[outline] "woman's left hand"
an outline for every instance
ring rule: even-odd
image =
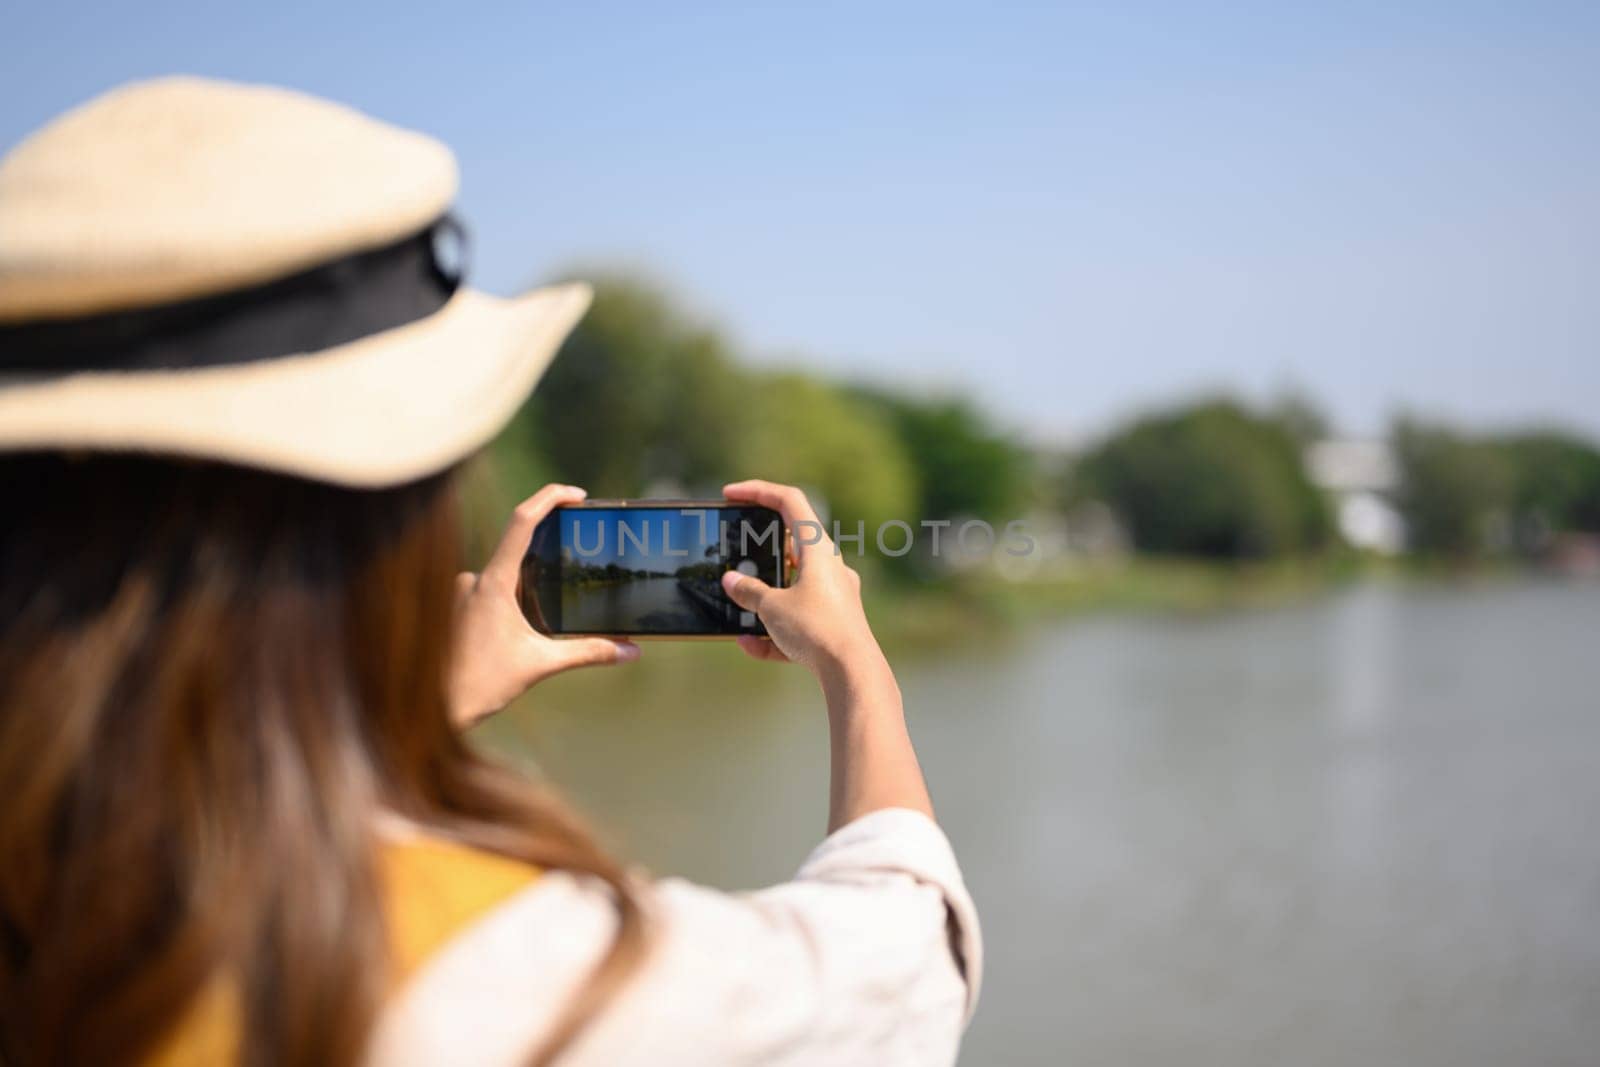
[[[596,638],[553,639],[534,630],[525,618],[517,599],[520,570],[537,525],[556,507],[582,502],[587,492],[581,488],[554,484],[545,486],[515,509],[506,530],[482,572],[458,574],[454,645],[448,695],[451,714],[458,727],[465,728],[506,706],[537,682],[571,668],[631,661],[639,657],[640,647],[630,642]]]

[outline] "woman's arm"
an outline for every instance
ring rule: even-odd
[[[799,523],[814,523],[821,539],[807,545],[796,539],[800,575],[792,586],[778,589],[731,571],[723,578],[730,599],[761,616],[772,640],[741,636],[740,647],[757,658],[803,663],[819,681],[828,706],[831,740],[830,830],[882,808],[906,808],[932,815],[931,804],[906,728],[898,685],[868,625],[861,603],[859,576],[843,562],[800,489],[762,481],[745,481],[724,487],[729,500],[760,504],[778,510],[792,532]],[[572,486],[548,485],[516,508],[501,540],[481,574],[463,573],[458,580],[458,612],[449,694],[453,717],[464,727],[501,708],[544,677],[576,667],[629,661],[639,655],[638,645],[599,638],[553,640],[531,629],[516,600],[518,574],[536,526],[556,507],[581,502],[586,492]]]
[[[906,727],[899,689],[886,661],[875,650],[877,663],[867,661],[826,671],[819,676],[828,707],[830,723],[831,772],[829,832],[839,828],[866,814],[885,808],[908,808],[933,817],[930,798]]]
[[[898,684],[868,625],[861,602],[859,574],[849,568],[821,528],[814,510],[800,489],[762,481],[742,481],[724,487],[728,500],[758,504],[778,510],[791,532],[803,523],[815,524],[821,539],[807,545],[795,538],[799,576],[792,586],[776,589],[755,578],[729,571],[723,576],[724,589],[737,604],[758,614],[772,638],[740,637],[741,648],[756,658],[800,662],[813,672],[824,692],[829,714],[831,745],[830,831],[883,808],[907,808],[932,816],[931,802],[906,727]]]
[[[949,843],[936,823],[905,723],[899,688],[862,611],[859,580],[825,537],[801,550],[796,583],[778,590],[734,572],[723,579],[730,598],[761,616],[772,639],[739,638],[743,651],[759,659],[801,662],[817,677],[827,702],[832,743],[830,833],[789,881],[754,893],[728,894],[669,879],[652,888],[653,944],[647,963],[568,1056],[576,1063],[677,1062],[952,1064],[980,991],[983,953],[978,917]],[[549,1020],[538,1006],[555,1003],[593,965],[613,937],[615,905],[605,885],[551,870],[534,885],[477,924],[409,986],[385,1017],[378,1046],[398,1063],[459,1055],[460,1049],[501,1050],[510,1063],[539,1041]],[[463,688],[460,708],[486,708],[504,702],[543,674],[581,663],[613,661],[627,654],[609,642],[549,641],[526,633],[514,600],[515,573],[535,524],[552,506],[581,498],[581,491],[552,486],[522,507],[483,575],[463,577],[463,605],[478,636],[478,681]],[[728,499],[773,506],[792,528],[817,518],[800,491],[760,481],[727,486]],[[555,666],[549,655],[570,644],[583,650]],[[507,656],[525,664],[515,672],[495,669]]]

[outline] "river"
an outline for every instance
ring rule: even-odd
[[[682,631],[704,626],[706,621],[692,599],[682,591],[676,577],[637,578],[610,584],[563,586],[561,590],[561,623],[564,631],[574,633],[660,632]]]
[[[911,723],[940,817],[955,844],[985,922],[988,970],[982,1005],[964,1046],[962,1064],[1066,1064],[1165,1067],[1391,1064],[1415,1066],[1600,1063],[1600,586],[1508,581],[1465,587],[1361,585],[1297,607],[1186,618],[1107,617],[1040,626],[974,649],[897,662]],[[731,647],[648,645],[648,670],[557,679],[485,733],[493,745],[536,758],[595,818],[622,852],[654,869],[736,889],[785,878],[816,839],[825,815],[826,753],[821,705],[799,672],[739,661]]]

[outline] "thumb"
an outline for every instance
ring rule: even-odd
[[[597,637],[559,640],[551,642],[555,649],[555,656],[561,669],[628,662],[638,658],[640,653],[639,646],[629,641],[616,641]]]
[[[771,587],[759,579],[730,570],[722,575],[722,586],[727,596],[736,604],[742,608],[759,613],[765,599],[772,591]]]

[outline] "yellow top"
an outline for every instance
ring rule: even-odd
[[[437,838],[415,838],[386,844],[380,852],[379,868],[388,933],[393,986],[398,987],[458,932],[537,879],[538,870],[520,862]],[[238,1062],[239,1009],[232,983],[220,978],[210,983],[169,1038],[146,1060],[146,1067],[201,1067]]]

